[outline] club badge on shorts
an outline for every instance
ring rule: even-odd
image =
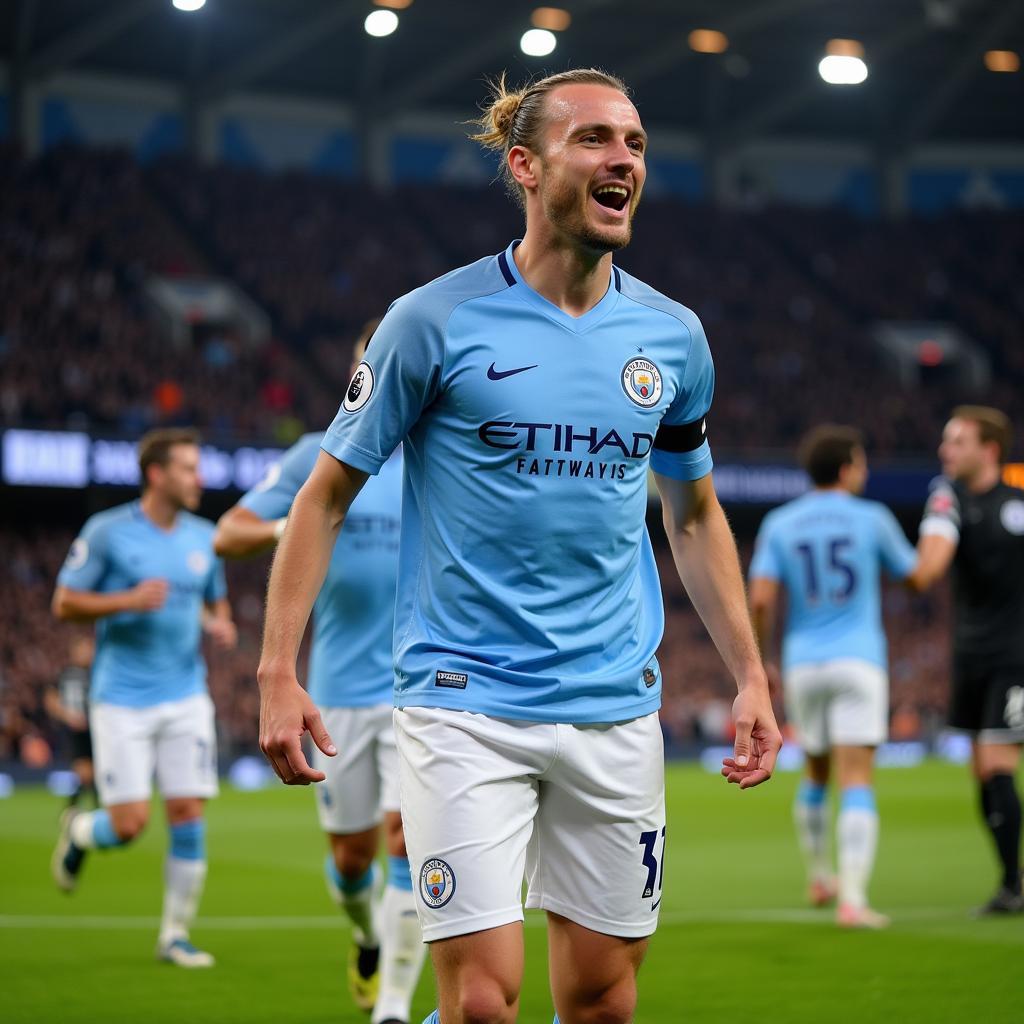
[[[454,895],[456,884],[455,876],[451,868],[445,861],[438,858],[431,858],[424,862],[420,874],[420,891],[423,901],[431,908],[438,909],[448,903]]]

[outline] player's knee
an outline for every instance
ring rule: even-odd
[[[148,822],[148,815],[143,812],[131,812],[111,817],[111,821],[115,834],[122,843],[129,843],[136,839],[144,830]]]
[[[480,978],[464,983],[460,990],[458,999],[461,1019],[465,1024],[511,1024],[516,1018],[517,994],[494,978]]]
[[[363,879],[372,866],[374,858],[372,853],[361,849],[340,848],[336,847],[333,851],[335,865],[342,878],[347,882],[356,882]]]
[[[583,1024],[630,1024],[633,1020],[636,1007],[636,987],[633,979],[629,978],[605,990],[594,998],[578,1008],[575,1018]]]

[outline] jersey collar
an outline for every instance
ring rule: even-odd
[[[613,266],[609,286],[604,296],[595,306],[579,317],[573,317],[538,293],[525,282],[513,258],[514,249],[523,241],[517,238],[497,258],[503,276],[510,287],[518,287],[518,295],[544,316],[575,333],[582,334],[599,324],[617,305],[621,288],[621,279],[618,269]]]

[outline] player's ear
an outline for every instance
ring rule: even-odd
[[[513,146],[507,155],[508,165],[513,176],[519,185],[527,189],[536,188],[538,183],[536,170],[537,162],[536,155],[524,146]]]

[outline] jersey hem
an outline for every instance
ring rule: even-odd
[[[597,715],[568,713],[562,705],[550,705],[540,708],[527,708],[520,706],[493,703],[485,709],[471,705],[469,701],[447,698],[442,694],[414,692],[407,694],[396,694],[394,706],[398,709],[417,707],[469,712],[491,718],[515,721],[573,725],[616,724],[643,717],[659,710],[661,705],[660,693],[636,705]]]
[[[121,695],[104,696],[100,690],[90,694],[90,705],[94,707],[101,704],[134,709],[143,709],[155,707],[166,704],[176,704],[193,698],[197,696],[210,696],[205,684],[183,693],[168,697],[161,697],[157,699],[141,701],[124,699]]]

